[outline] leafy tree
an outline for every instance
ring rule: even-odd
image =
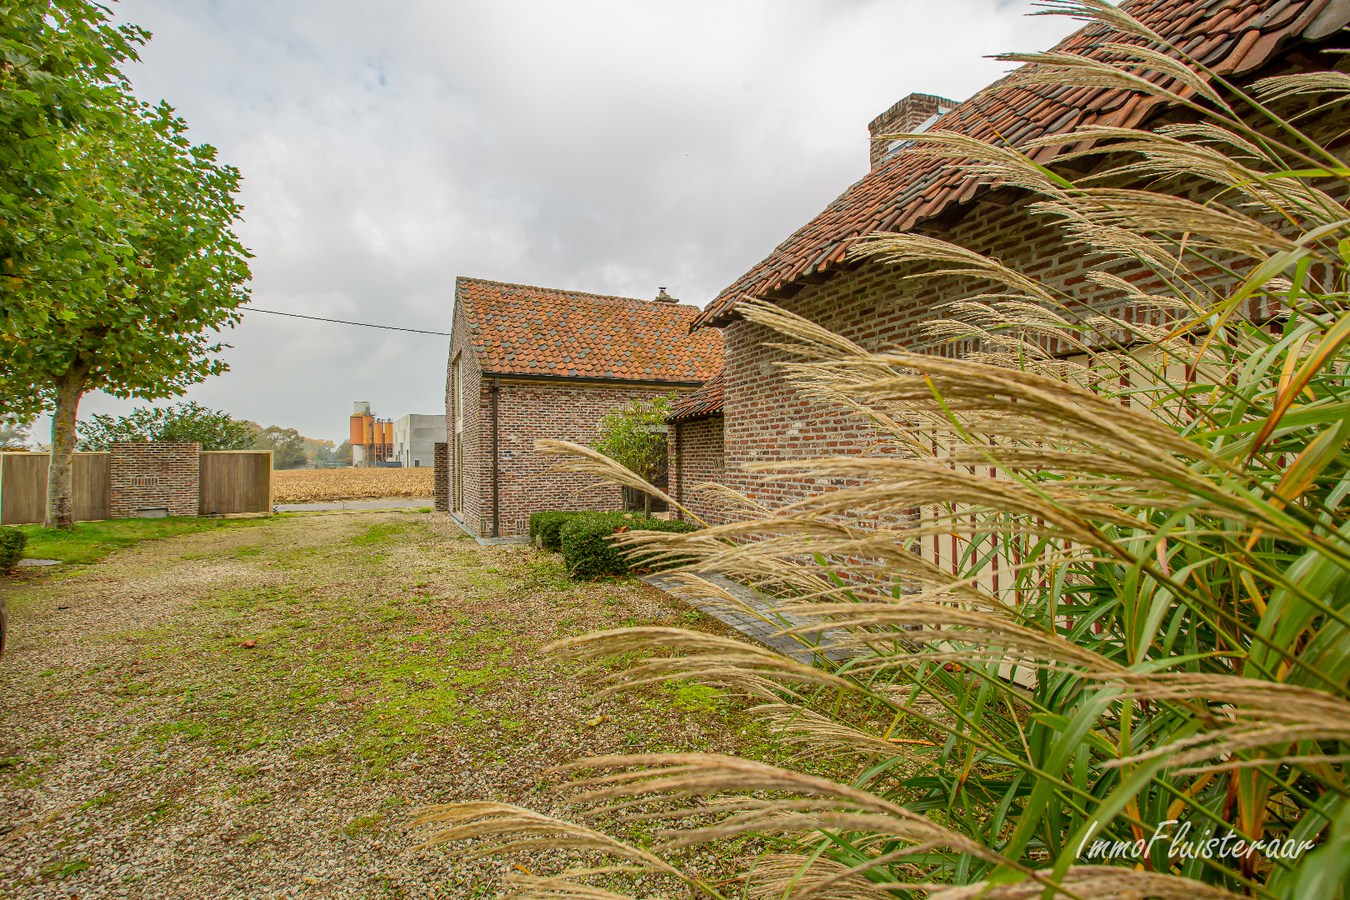
[[[296,429],[271,426],[262,430],[255,439],[253,446],[258,449],[264,449],[273,451],[273,469],[289,469],[301,467],[306,463],[305,440]]]
[[[111,26],[104,5],[86,0],[23,0],[0,7],[0,161],[0,320],[25,319],[39,322],[49,313],[52,301],[75,283],[98,277],[82,258],[77,235],[99,227],[107,212],[95,202],[71,202],[53,210],[50,200],[61,195],[79,175],[66,167],[64,145],[73,130],[103,121],[122,80],[116,66],[137,58],[136,49],[149,35],[135,26]],[[61,217],[68,240],[51,240],[50,230],[41,224],[53,216]]]
[[[334,451],[334,442],[323,439],[302,438],[304,455],[309,462],[326,462],[330,453]]]
[[[112,443],[118,441],[197,441],[203,450],[228,450],[245,449],[253,445],[254,437],[250,423],[234,420],[228,413],[211,410],[192,401],[169,407],[151,408],[138,407],[124,417],[95,414],[92,422],[80,426],[79,451],[97,451],[110,449]]]
[[[349,440],[344,440],[337,448],[335,455],[335,460],[340,463],[351,463],[352,455],[351,445]]]
[[[0,422],[0,450],[22,450],[26,448],[29,435],[29,427],[21,423],[6,423]]]
[[[185,123],[165,104],[153,107],[135,100],[124,85],[104,92],[103,114],[73,130],[58,148],[66,174],[58,190],[41,199],[32,232],[33,240],[65,248],[66,287],[35,313],[0,319],[0,414],[27,415],[53,410],[52,453],[45,525],[64,528],[72,525],[71,466],[78,403],[86,390],[99,389],[116,396],[151,400],[172,395],[228,367],[212,356],[225,346],[211,341],[210,332],[238,322],[238,307],[247,301],[248,254],[230,229],[242,210],[235,200],[240,173],[215,162],[215,149],[188,143]],[[80,219],[80,210],[94,210],[96,219]]]
[[[602,418],[594,447],[649,483],[659,477],[665,460],[666,437],[665,422],[675,395],[666,396],[658,396],[646,401],[635,401],[620,409],[610,411]],[[646,513],[650,512],[650,495],[645,495]]]

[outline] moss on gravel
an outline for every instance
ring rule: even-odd
[[[6,702],[0,713],[0,823],[0,895],[88,894],[91,886],[125,888],[131,897],[256,897],[298,892],[361,896],[495,896],[510,864],[500,860],[463,861],[437,849],[418,850],[409,810],[428,803],[474,799],[515,803],[566,815],[550,794],[548,767],[585,755],[642,750],[696,750],[779,759],[783,751],[744,721],[742,705],[698,686],[651,687],[591,704],[577,665],[542,657],[538,648],[558,636],[634,623],[703,627],[725,634],[723,626],[639,582],[580,584],[568,579],[557,557],[518,546],[479,547],[443,517],[399,511],[294,517],[194,531],[132,547],[86,568],[9,579],[3,587],[13,610],[12,642],[0,670]],[[693,868],[721,869],[690,850]]]

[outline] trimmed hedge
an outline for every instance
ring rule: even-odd
[[[655,531],[685,533],[697,530],[696,526],[679,520],[666,521],[626,515],[622,513],[582,513],[565,522],[560,533],[560,544],[569,574],[574,578],[585,580],[625,575],[631,572],[647,572],[676,565],[675,561],[663,560],[653,565],[644,565],[641,557],[630,562],[612,540],[615,534],[627,531]]]
[[[18,528],[9,527],[0,529],[0,574],[8,573],[20,559],[27,543],[27,534]]]
[[[560,531],[567,522],[579,516],[593,514],[582,511],[544,511],[530,515],[529,521],[529,535],[532,542],[538,537],[542,537],[542,548],[557,552],[561,551],[560,536]]]

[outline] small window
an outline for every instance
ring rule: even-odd
[[[413,463],[414,467],[420,467],[420,459],[416,459]]]

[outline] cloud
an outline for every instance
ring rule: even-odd
[[[422,0],[380,4],[347,0],[122,0],[116,15],[154,31],[154,39],[128,73],[143,100],[168,99],[190,123],[193,140],[211,143],[244,174],[242,238],[254,252],[253,302],[257,307],[449,332],[456,274],[650,298],[662,284],[685,301],[703,305],[866,172],[868,120],[913,90],[962,100],[1003,73],[1004,65],[981,57],[1001,51],[1045,48],[1073,28],[1067,19],[1026,16],[1030,3],[985,0],[806,2],[799,0],[640,2],[485,0],[475,3]],[[442,411],[447,339],[253,315],[228,335],[231,372],[192,389],[188,397],[235,415],[341,441],[353,400],[369,400],[381,417]],[[135,404],[94,394],[82,412],[124,411]]]

